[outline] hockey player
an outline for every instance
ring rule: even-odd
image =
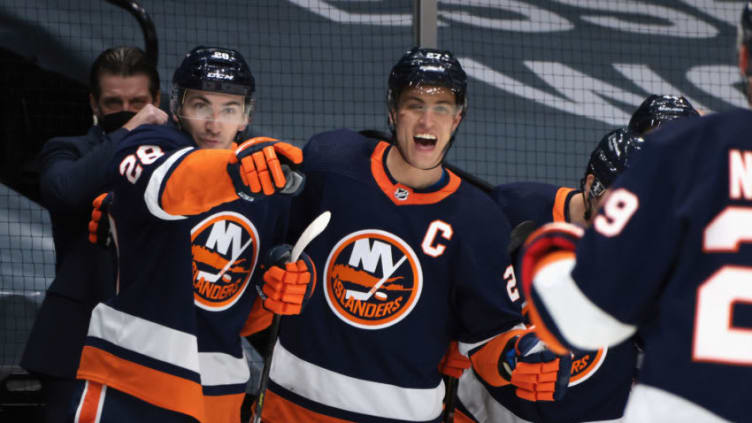
[[[521,316],[511,297],[519,295],[514,284],[501,279],[511,268],[505,254],[509,229],[504,216],[487,196],[441,165],[466,110],[466,75],[451,52],[416,47],[407,52],[394,67],[389,77],[388,108],[394,143],[373,140],[346,129],[313,136],[305,148],[306,189],[292,205],[291,234],[299,233],[305,222],[325,210],[333,211],[328,230],[313,241],[308,250],[321,276],[321,288],[314,294],[302,315],[283,320],[274,354],[263,414],[263,422],[439,422],[445,388],[437,366],[452,339],[459,339],[462,352],[471,353],[482,374],[496,384],[508,383],[511,367],[522,368],[514,356],[515,342],[521,339]],[[550,370],[554,379],[570,372],[565,363],[559,373],[558,360]],[[501,365],[500,354],[510,358],[507,369]],[[490,342],[483,343],[497,334],[503,334]]]
[[[750,379],[752,375],[752,324],[746,309],[752,298],[748,288],[752,282],[752,247],[749,243],[752,217],[752,140],[752,112],[739,110],[676,123],[670,131],[658,131],[651,136],[633,166],[612,186],[613,191],[588,231],[565,225],[545,226],[530,237],[524,249],[521,272],[536,331],[560,351],[618,344],[639,330],[646,351],[637,384],[633,387],[625,413],[626,422],[690,421],[695,422],[747,421],[752,413]],[[751,5],[747,4],[742,17],[748,18]]]
[[[306,297],[310,295],[313,265],[305,254],[295,263],[284,263],[289,256],[289,246],[270,248],[284,240],[290,198],[273,194],[293,194],[301,180],[284,175],[281,163],[293,167],[302,162],[302,152],[297,147],[268,138],[254,138],[233,149],[233,139],[249,124],[253,103],[254,79],[244,59],[237,51],[221,48],[197,47],[187,54],[174,75],[170,109],[176,127],[142,125],[122,141],[113,161],[114,179],[113,202],[109,209],[119,261],[118,294],[94,309],[78,372],[82,391],[75,412],[75,421],[238,422],[249,372],[239,337],[269,325],[271,313],[298,314]],[[265,272],[256,269],[265,256]]]
[[[636,109],[631,118],[628,127],[630,131],[641,136],[644,136],[656,129],[666,122],[683,117],[693,117],[700,116],[699,112],[692,106],[686,98],[682,96],[662,95],[653,94],[647,97],[640,106]]]
[[[637,349],[632,342],[625,342],[617,346],[590,351],[578,351],[573,357],[573,367],[566,395],[561,401],[549,402],[518,398],[509,387],[495,388],[486,385],[471,371],[465,372],[460,380],[458,395],[461,401],[460,410],[474,418],[465,420],[486,423],[501,421],[518,422],[579,422],[616,421],[622,416],[634,375],[637,353]],[[600,141],[591,154],[579,191],[544,184],[520,183],[501,185],[494,189],[492,196],[515,223],[530,220],[540,225],[550,222],[572,222],[584,227],[590,224],[616,177],[629,166],[632,154],[641,149],[644,141],[623,128],[608,132]]]

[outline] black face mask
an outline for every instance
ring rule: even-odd
[[[122,111],[119,112],[108,114],[101,117],[99,121],[99,125],[106,133],[110,133],[120,128],[130,120],[136,113],[129,111]]]

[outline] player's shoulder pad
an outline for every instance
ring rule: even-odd
[[[127,134],[120,143],[118,150],[124,150],[131,149],[135,146],[146,145],[157,145],[168,151],[195,145],[189,135],[173,127],[166,125],[142,125]]]
[[[537,182],[516,182],[512,183],[497,185],[491,192],[491,197],[499,204],[503,206],[509,204],[519,201],[529,201],[544,200],[552,201],[560,187],[555,185]]]
[[[349,129],[338,129],[317,134],[311,137],[303,148],[304,162],[304,171],[330,170],[342,167],[342,163],[351,163],[358,158],[362,158],[369,159],[374,147],[378,142],[378,140],[371,139]]]
[[[493,230],[490,228],[497,228],[508,235],[510,228],[509,219],[500,206],[488,194],[472,184],[468,183],[462,183],[457,193],[457,198],[462,204],[463,212],[466,216],[463,221],[480,230]]]

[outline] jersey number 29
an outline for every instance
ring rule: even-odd
[[[733,308],[739,304],[752,304],[752,266],[724,265],[698,286],[693,345],[693,357],[694,361],[714,362],[741,365],[752,365],[752,328],[733,327]],[[739,252],[740,243],[752,241],[752,207],[729,206],[716,216],[705,228],[703,240],[703,253],[721,253],[732,254]]]

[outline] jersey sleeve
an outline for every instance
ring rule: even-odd
[[[517,182],[515,183],[503,184],[495,187],[491,194],[492,197],[500,207],[506,216],[512,228],[526,220],[532,220],[539,226],[552,221],[569,221],[567,206],[572,196],[576,192],[571,188],[563,187],[537,182]]]
[[[467,353],[498,334],[507,331],[521,322],[519,298],[516,282],[506,250],[509,239],[509,225],[502,213],[492,213],[493,218],[486,219],[480,226],[484,231],[475,231],[474,235],[463,238],[464,245],[460,248],[460,256],[457,260],[455,279],[455,290],[452,296],[452,305],[456,318],[458,329],[457,338],[460,342],[460,351]]]
[[[114,147],[129,131],[123,129],[119,129],[99,139],[97,135],[98,128],[92,128],[87,135],[79,137],[53,138],[45,144],[39,158],[41,170],[40,181],[40,191],[42,202],[51,211],[61,213],[79,212],[89,210],[93,198],[107,188],[108,164],[112,158]]]
[[[238,199],[226,167],[234,153],[230,150],[206,150],[196,149],[184,135],[170,128],[149,125],[141,127],[125,138],[115,155],[112,165],[115,190],[125,194],[131,201],[141,201],[152,217],[164,220],[180,220],[186,215],[194,215],[208,210],[220,204]]]
[[[675,181],[669,168],[669,148],[656,140],[635,158],[635,164],[612,187],[611,193],[577,248],[577,264],[571,274],[582,291],[597,305],[620,321],[629,324],[636,324],[644,317],[661,287],[661,282],[669,271],[680,244],[682,231],[682,221],[678,214],[676,197],[681,195],[680,184]],[[603,280],[609,280],[604,287]]]
[[[635,154],[632,166],[618,178],[592,225],[577,244],[575,257],[562,255],[560,260],[542,261],[534,278],[534,306],[547,324],[545,329],[567,345],[583,349],[589,349],[618,344],[634,333],[638,324],[646,318],[653,308],[679,250],[682,237],[682,220],[678,214],[678,200],[682,195],[682,185],[674,176],[670,158],[678,159],[672,147],[658,138],[647,143],[643,151]]]

